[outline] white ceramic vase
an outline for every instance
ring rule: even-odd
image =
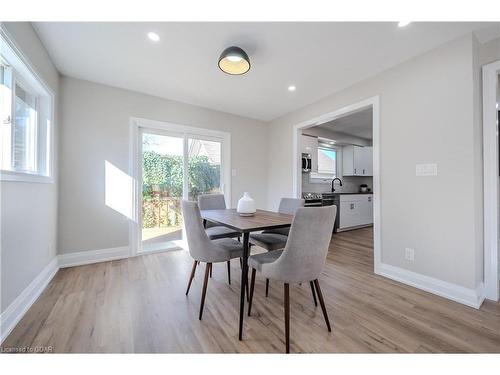
[[[242,216],[252,216],[255,214],[256,210],[255,202],[250,196],[248,192],[244,192],[244,193],[243,197],[239,199],[237,207],[237,212]]]

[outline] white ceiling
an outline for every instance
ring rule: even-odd
[[[374,23],[125,23],[41,22],[33,25],[60,72],[65,75],[258,119],[268,121],[311,103],[464,34],[482,28],[493,29],[499,24],[473,23],[413,23],[404,28],[398,28],[395,22]],[[237,44],[249,54],[252,66],[251,70],[243,76],[228,76],[217,68],[217,60],[223,48]],[[150,42],[145,35],[150,31],[158,33],[162,39],[157,43]],[[298,89],[292,93],[286,89],[292,83]],[[482,33],[490,39],[499,33]]]
[[[372,140],[372,108],[356,112],[320,125],[317,127],[329,130],[357,137]]]

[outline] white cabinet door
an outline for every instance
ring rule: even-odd
[[[371,146],[367,146],[362,148],[362,152],[363,154],[362,159],[362,163],[361,168],[363,177],[364,176],[373,176],[373,149]]]
[[[359,211],[358,202],[348,201],[340,202],[339,227],[341,229],[357,226],[358,221]]]
[[[348,145],[343,147],[342,153],[343,167],[343,176],[373,176],[372,167],[372,147],[364,147],[352,145]]]
[[[355,225],[368,225],[373,223],[373,203],[369,200],[370,198],[365,196],[363,200],[359,202],[358,203],[357,208],[358,206],[358,211],[357,224]]]
[[[364,169],[365,163],[365,156],[364,147],[357,146],[353,146],[353,151],[354,157],[353,155],[354,165],[354,171],[353,175],[358,176],[363,176]]]
[[[360,194],[358,195],[342,195],[340,198],[339,228],[343,229],[365,225],[373,224],[373,195]]]
[[[354,146],[350,145],[348,146],[344,146],[342,149],[342,172],[343,176],[353,176],[354,174]]]
[[[361,147],[352,145],[348,145],[343,147],[342,152],[343,176],[355,176],[362,175],[361,170],[359,166],[362,161],[363,156]]]

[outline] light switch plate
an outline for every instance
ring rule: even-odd
[[[436,176],[438,175],[437,164],[435,163],[429,163],[427,164],[416,164],[416,176]]]

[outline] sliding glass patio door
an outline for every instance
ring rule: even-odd
[[[181,199],[196,200],[200,194],[222,193],[229,184],[225,183],[224,163],[227,163],[224,151],[227,146],[225,138],[203,133],[201,129],[198,134],[192,132],[179,132],[162,129],[145,127],[140,129],[140,145],[141,202],[140,213],[141,245],[138,252],[164,251],[181,247],[183,236],[182,230],[183,226],[181,207]]]

